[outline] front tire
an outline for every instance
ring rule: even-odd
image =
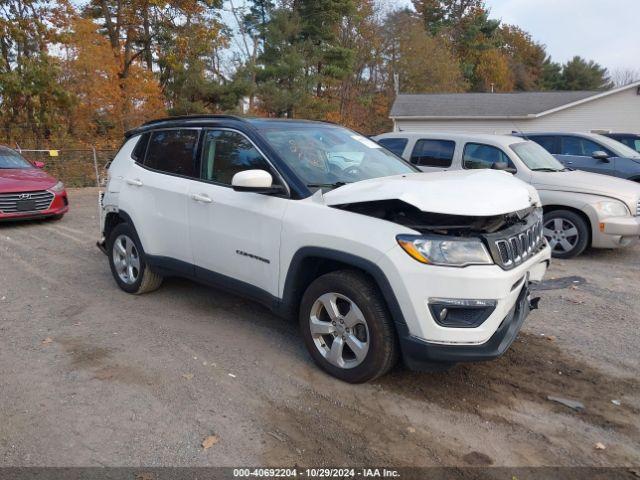
[[[398,345],[394,325],[381,293],[374,282],[361,272],[343,270],[326,274],[316,279],[307,289],[301,301],[299,318],[300,326],[306,347],[317,365],[329,374],[349,383],[360,383],[372,380],[387,373],[398,360]]]
[[[129,223],[120,223],[112,230],[107,241],[107,250],[111,271],[116,282],[123,291],[133,294],[142,294],[158,289],[162,282],[162,277],[151,270],[146,263],[146,258],[134,228]]]
[[[587,223],[581,216],[574,212],[567,210],[555,210],[544,215],[544,235],[550,245],[553,257],[563,259],[572,258],[581,254],[585,250],[589,243],[589,227]]]

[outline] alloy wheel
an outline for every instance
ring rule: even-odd
[[[332,292],[321,295],[314,303],[311,309],[309,320],[311,335],[315,346],[323,357],[334,366],[345,369],[353,368],[361,364],[366,358],[370,344],[369,329],[364,315],[358,306],[351,299],[341,294]]]
[[[140,258],[139,253],[132,239],[125,234],[121,234],[116,239],[113,245],[112,253],[113,257],[113,263],[118,276],[123,283],[130,285],[135,284],[140,274]]]
[[[543,232],[545,237],[549,243],[551,250],[560,253],[567,253],[575,248],[579,241],[579,232],[575,224],[566,218],[553,218],[545,223]]]

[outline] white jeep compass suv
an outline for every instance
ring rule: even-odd
[[[179,275],[245,295],[262,302],[283,316],[297,316],[306,346],[316,363],[327,372],[347,382],[365,382],[386,373],[400,357],[412,369],[433,369],[463,361],[487,360],[500,356],[510,346],[535,301],[530,299],[528,283],[542,280],[551,254],[542,234],[540,202],[536,190],[505,172],[483,170],[426,174],[365,137],[335,125],[317,122],[237,118],[226,116],[192,116],[152,121],[126,134],[126,141],[109,167],[108,183],[102,201],[100,248],[107,254],[113,275],[121,290],[138,295],[158,288],[164,276]]]

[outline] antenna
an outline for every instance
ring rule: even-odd
[[[515,129],[515,131],[511,133],[518,133],[526,140],[530,140],[524,132],[524,131],[521,130],[514,120],[511,119],[511,123],[512,123]]]

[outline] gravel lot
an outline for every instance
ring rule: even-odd
[[[445,373],[417,374],[399,368],[376,383],[354,386],[338,382],[315,368],[305,350],[295,325],[276,318],[257,304],[183,280],[169,278],[158,292],[138,297],[122,293],[113,282],[105,256],[94,246],[98,233],[96,189],[70,191],[71,211],[63,220],[0,225],[0,466],[178,466],[393,465],[398,466],[459,465],[537,466],[542,465],[638,465],[640,461],[640,351],[638,347],[640,246],[621,251],[591,251],[574,261],[555,261],[543,286],[541,308],[528,318],[523,332],[507,355],[495,362],[458,366]],[[546,399],[549,394],[579,401],[586,406],[580,413]],[[220,441],[205,451],[200,444],[208,435],[216,435]]]

